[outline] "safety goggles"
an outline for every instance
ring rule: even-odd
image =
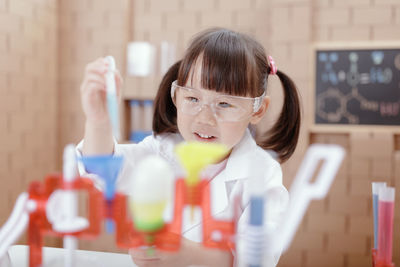
[[[239,121],[249,117],[260,109],[262,101],[265,96],[265,91],[261,96],[253,98],[249,97],[233,96],[232,95],[220,94],[211,90],[191,88],[177,85],[177,81],[174,81],[171,86],[171,97],[176,107],[183,113],[189,115],[196,115],[207,105],[212,111],[215,117],[219,121],[223,121],[230,122]]]

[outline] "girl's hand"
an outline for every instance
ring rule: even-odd
[[[185,256],[179,251],[173,252],[163,251],[151,248],[152,252],[148,252],[148,248],[136,248],[129,251],[133,261],[137,266],[142,267],[156,267],[160,266],[167,267],[172,267],[189,266],[190,264],[180,257]]]
[[[130,249],[130,254],[135,264],[140,267],[150,267],[154,266],[173,267],[181,267],[188,266],[193,263],[193,258],[191,258],[190,251],[196,247],[201,245],[194,242],[188,240],[182,237],[181,240],[180,249],[177,251],[171,251],[173,252],[158,250],[155,248],[138,248]]]
[[[100,58],[86,65],[85,71],[84,78],[80,88],[81,92],[81,98],[83,110],[85,114],[86,118],[86,122],[93,125],[102,125],[105,123],[110,123],[107,109],[106,90],[106,82],[105,75],[108,70],[108,64],[106,58]],[[122,83],[122,79],[118,71],[116,71],[115,76],[117,94],[120,99],[120,90]]]
[[[217,267],[231,266],[231,254],[227,252],[214,249],[209,249],[202,246],[201,244],[194,242],[182,237],[179,251],[170,252],[158,250],[153,248],[152,254],[145,248],[134,248],[129,251],[133,261],[139,267],[154,267],[158,266],[173,267],[184,267],[193,265],[210,266],[219,266]]]

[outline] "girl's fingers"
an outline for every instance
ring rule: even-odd
[[[129,253],[133,261],[136,265],[141,267],[150,266],[163,266],[161,265],[160,264],[160,258],[156,255],[148,255],[148,253],[147,249],[139,248],[134,248],[129,250]]]
[[[81,86],[81,94],[82,96],[89,95],[95,93],[100,93],[100,92],[104,94],[106,93],[106,88],[104,84],[104,83],[96,81],[97,80],[86,80]]]
[[[97,84],[93,82],[89,82],[86,86],[90,89],[83,93],[81,99],[83,107],[83,109],[85,113],[87,118],[94,118],[101,119],[105,117],[106,115],[106,94],[105,90],[101,90]]]
[[[83,89],[82,93],[84,94],[88,94],[102,92],[100,93],[104,94],[106,93],[106,89],[104,85],[105,84],[100,83],[96,81],[87,81],[85,85],[85,89]]]
[[[92,80],[101,81],[105,83],[106,83],[105,74],[106,74],[108,70],[108,66],[100,59],[99,60],[89,64],[88,65],[86,69],[85,78],[83,79],[88,80]],[[115,80],[117,89],[120,89],[122,85],[123,81],[123,80],[119,71],[117,69],[115,72]]]
[[[85,69],[85,76],[83,81],[81,85],[81,93],[86,95],[90,95],[94,91],[106,91],[106,80],[105,75],[108,70],[108,63],[106,59],[102,57],[88,64]],[[117,69],[115,72],[115,80],[118,99],[121,100],[121,96],[122,78],[120,73]]]
[[[133,262],[134,262],[136,266],[141,267],[156,267],[163,266],[161,262],[159,261],[151,260],[153,261],[145,260],[133,260]]]
[[[84,81],[87,82],[95,82],[101,84],[105,87],[106,85],[106,81],[104,76],[96,73],[90,73],[86,75]]]
[[[108,68],[108,64],[106,60],[104,58],[100,58],[95,61],[88,64],[85,69],[85,73],[89,73],[93,72],[103,75],[107,72]]]
[[[91,88],[97,89],[100,90],[105,90],[106,83],[104,74],[102,74],[101,66],[94,66],[95,64],[100,65],[100,63],[98,62],[94,62],[89,64],[87,68],[86,70],[84,79],[81,85],[81,93],[83,93]],[[98,84],[98,87],[94,86],[88,87],[88,83],[93,83]],[[93,64],[90,67],[89,65]]]

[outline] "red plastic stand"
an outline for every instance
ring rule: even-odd
[[[29,267],[39,267],[42,263],[42,256],[43,236],[48,235],[62,237],[66,234],[55,232],[46,217],[46,204],[51,194],[56,190],[61,189],[83,191],[88,192],[89,215],[88,213],[89,227],[82,231],[67,234],[82,239],[94,239],[101,233],[101,222],[106,219],[112,219],[115,223],[116,245],[122,248],[132,248],[147,245],[155,245],[159,250],[177,251],[180,247],[182,220],[182,213],[185,205],[197,206],[201,207],[203,219],[203,245],[207,247],[230,251],[235,249],[234,238],[236,223],[234,219],[230,221],[223,221],[214,219],[211,213],[210,192],[210,184],[205,179],[197,185],[189,188],[183,178],[176,180],[175,189],[174,216],[171,222],[158,231],[148,233],[137,231],[127,210],[127,196],[116,192],[113,201],[106,201],[102,192],[97,189],[90,178],[77,177],[73,183],[67,183],[63,180],[61,175],[50,175],[45,178],[44,184],[37,182],[32,182],[29,188],[29,198],[35,201],[37,206],[36,210],[29,215],[28,242],[30,247],[29,262]],[[212,237],[214,232],[218,232],[219,239],[215,241]]]

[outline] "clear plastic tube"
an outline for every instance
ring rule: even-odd
[[[373,213],[374,233],[374,249],[378,249],[378,204],[379,192],[380,188],[385,187],[386,187],[386,183],[384,182],[373,182],[372,185],[372,189],[373,199],[372,197],[373,205]]]
[[[116,66],[114,58],[111,56],[107,56],[106,58],[109,64],[109,69],[105,76],[106,80],[107,92],[107,106],[112,126],[113,133],[114,137],[119,141],[121,137],[119,121],[119,109],[116,89],[115,76]]]

